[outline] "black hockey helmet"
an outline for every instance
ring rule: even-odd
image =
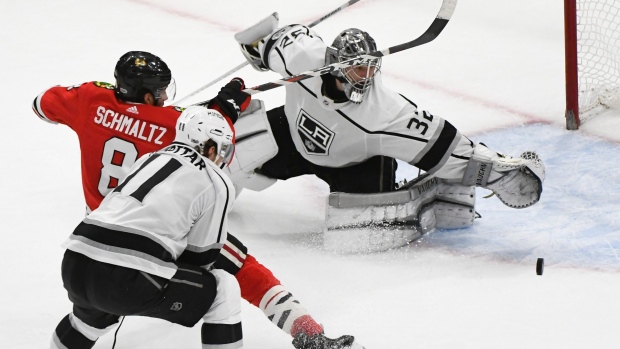
[[[118,99],[125,101],[140,103],[144,103],[144,94],[151,93],[157,101],[161,99],[166,88],[171,84],[172,78],[171,72],[166,63],[157,56],[147,52],[139,51],[130,51],[121,56],[115,67],[114,77],[116,79],[115,92]],[[175,96],[169,96],[171,99]]]

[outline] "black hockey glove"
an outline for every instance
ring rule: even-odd
[[[320,334],[309,336],[304,332],[301,332],[296,334],[292,342],[293,346],[297,349],[347,349],[351,347],[354,341],[354,337],[349,335],[345,335],[335,339],[326,338],[324,334]]]
[[[235,123],[242,112],[245,111],[249,104],[251,99],[250,95],[241,91],[246,88],[244,82],[241,78],[235,77],[220,90],[216,97],[209,101],[208,107],[212,109],[213,104],[217,104],[222,112],[228,116],[229,116],[233,123]]]

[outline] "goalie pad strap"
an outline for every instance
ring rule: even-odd
[[[477,159],[472,157],[467,164],[463,178],[461,183],[464,185],[471,186],[485,187],[486,186],[492,170],[493,163],[490,161],[486,161],[481,159]]]

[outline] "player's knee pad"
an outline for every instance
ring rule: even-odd
[[[518,208],[528,207],[539,201],[542,191],[542,186],[545,176],[545,167],[542,161],[536,153],[528,151],[523,153],[517,158],[502,155],[491,150],[482,144],[477,144],[468,164],[462,181],[463,185],[474,185],[486,188],[493,191],[501,201],[509,207]]]
[[[269,178],[254,171],[275,156],[278,152],[278,147],[269,124],[263,101],[259,100],[252,100],[248,108],[239,118],[235,125],[236,139],[234,159],[226,169],[239,193],[241,188],[245,188],[256,191],[261,191],[276,182],[276,179]]]
[[[204,323],[217,324],[236,324],[241,322],[241,295],[239,285],[235,277],[224,271],[219,269],[214,269],[209,272],[215,277],[217,285],[217,289],[215,298],[211,306],[207,312],[203,317]]]

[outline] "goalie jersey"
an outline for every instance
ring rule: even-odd
[[[328,167],[343,167],[362,162],[374,156],[381,155],[396,158],[445,179],[461,180],[474,145],[447,121],[428,112],[419,110],[414,102],[384,86],[379,72],[375,77],[374,82],[361,104],[349,102],[338,103],[325,96],[321,91],[324,85],[322,77],[315,77],[287,85],[285,111],[292,137],[298,152],[313,164]],[[317,34],[307,27],[299,25],[290,25],[276,31],[260,42],[258,48],[263,64],[271,70],[287,77],[324,66],[327,46]]]
[[[214,164],[186,145],[176,142],[161,150],[144,156],[136,162],[127,178],[102,201],[101,205],[83,220],[62,246],[101,262],[127,267],[169,279],[177,272],[175,261],[209,268],[214,262],[227,238],[227,216],[235,199],[234,187],[226,175]]]

